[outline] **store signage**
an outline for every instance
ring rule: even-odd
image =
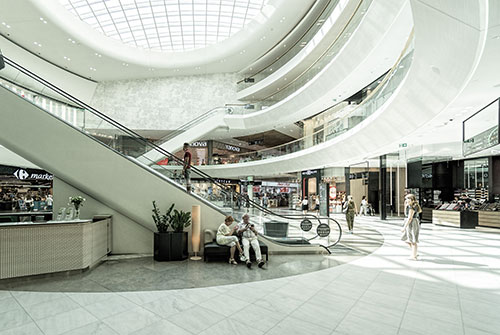
[[[309,219],[305,219],[301,222],[300,227],[304,232],[307,232],[311,230],[312,228],[312,223]]]
[[[337,197],[337,190],[336,186],[331,186],[329,191],[329,195],[331,200],[335,200]]]
[[[22,169],[18,169],[13,173],[16,178],[20,180],[25,180],[29,179],[34,180],[46,180],[48,181],[53,180],[53,175],[51,175],[47,173],[43,174],[31,173],[31,174],[26,171],[27,170]]]
[[[225,148],[230,151],[239,152],[242,150],[238,147],[226,144],[225,143]]]
[[[239,180],[224,179],[220,179],[216,178],[215,180],[219,183],[224,184],[238,184],[239,182]]]
[[[281,182],[263,181],[262,184],[262,186],[273,187],[286,187],[290,188],[290,187],[294,188],[298,188],[299,185],[296,183]]]
[[[207,141],[196,141],[191,144],[191,147],[207,147]]]
[[[316,176],[318,174],[318,170],[306,170],[308,171],[303,171],[301,172],[302,176],[309,177]]]
[[[317,231],[316,231],[318,236],[321,237],[328,237],[330,233],[330,229],[329,225],[322,223],[317,227]]]

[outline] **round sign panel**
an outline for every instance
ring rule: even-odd
[[[302,230],[306,232],[311,230],[312,228],[312,222],[310,220],[306,219],[305,219],[301,222],[300,226]]]
[[[329,225],[322,223],[317,228],[317,235],[320,237],[328,237],[330,233],[330,229]]]

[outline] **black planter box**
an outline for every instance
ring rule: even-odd
[[[154,260],[159,261],[176,261],[183,260],[187,259],[188,255],[188,232],[177,233],[173,232],[169,232],[167,233],[154,233]]]

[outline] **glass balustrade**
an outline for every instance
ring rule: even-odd
[[[409,42],[402,56],[397,63],[388,73],[374,91],[359,105],[348,105],[338,112],[335,118],[324,124],[321,129],[312,134],[286,144],[261,150],[246,153],[236,154],[234,158],[235,163],[259,160],[282,156],[288,154],[294,153],[335,138],[340,135],[352,129],[365,120],[382,106],[392,95],[402,82],[408,72],[413,56],[413,43]]]
[[[251,78],[253,82],[244,79],[238,82],[237,90],[240,91],[249,87],[273,74],[280,68],[286,64],[308,45],[308,43],[311,42],[320,29],[326,24],[333,25],[340,16],[348,1],[349,0],[331,0],[308,30],[284,53],[273,62],[264,68],[256,72],[246,75],[246,78]]]
[[[363,19],[373,0],[365,0],[362,1],[345,26],[339,33],[335,40],[331,44],[329,48],[313,63],[298,76],[281,87],[277,88],[277,91],[261,99],[258,99],[260,105],[271,106],[283,100],[295,92],[302,88],[317,75],[327,67],[338,54],[348,41]]]

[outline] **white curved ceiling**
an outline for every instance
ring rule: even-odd
[[[131,46],[158,51],[183,51],[202,48],[225,40],[239,31],[261,12],[268,0],[58,0],[61,4],[78,18],[106,36],[113,38]]]
[[[0,1],[0,34],[18,45],[50,62],[79,75],[96,81],[130,79],[214,73],[237,72],[260,57],[276,45],[301,22],[316,0],[246,0],[249,1],[262,1],[263,7],[250,22],[228,38],[214,44],[207,44],[206,47],[179,52],[166,50],[162,52],[155,50],[128,45],[119,40],[106,36],[73,15],[57,0],[18,0],[14,1]],[[219,0],[223,3],[230,3],[243,0]],[[120,0],[122,4],[129,3],[134,0]],[[213,0],[189,0],[194,3]],[[100,2],[104,0],[88,0],[89,3]],[[169,4],[172,0],[161,0]],[[150,0],[153,4],[160,0]],[[182,3],[187,0],[175,0]]]

